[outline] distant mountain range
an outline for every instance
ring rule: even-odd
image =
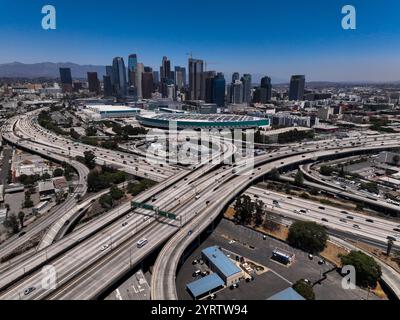
[[[79,79],[87,78],[87,72],[97,72],[100,79],[102,79],[102,77],[105,73],[105,66],[93,65],[80,65],[68,62],[66,63],[55,63],[47,62],[30,64],[26,64],[18,62],[14,62],[12,63],[0,64],[0,77],[7,78],[59,78],[59,68],[64,67],[71,68],[72,77]]]

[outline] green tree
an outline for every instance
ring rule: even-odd
[[[329,166],[324,165],[320,167],[320,171],[319,169],[321,175],[327,176],[331,176],[334,171],[330,166]]]
[[[41,177],[41,180],[49,180],[51,177],[49,173],[45,172]]]
[[[302,186],[304,182],[304,175],[301,170],[298,170],[296,175],[295,178],[295,185],[300,186]]]
[[[234,209],[235,209],[235,219],[241,223],[244,224],[249,224],[251,221],[254,210],[254,204],[251,200],[251,199],[248,195],[244,195],[238,198],[237,198]]]
[[[364,183],[365,182],[361,183],[360,188],[367,191],[371,193],[378,194],[379,194],[379,188],[377,183],[376,182],[372,182]]]
[[[15,234],[19,232],[19,224],[17,218],[14,214],[10,214],[4,222],[4,226],[8,229],[10,229],[13,234]]]
[[[312,253],[318,253],[324,250],[326,246],[326,241],[328,240],[328,236],[326,231],[324,227],[314,222],[299,221],[293,223],[290,228],[288,238],[287,240],[289,244],[293,246]]]
[[[292,287],[293,289],[307,300],[315,300],[315,294],[311,285],[307,283],[303,280],[298,280]]]
[[[272,180],[277,181],[280,179],[280,174],[277,168],[273,168],[267,175],[267,178]]]
[[[25,213],[22,211],[21,211],[18,213],[18,217],[20,224],[21,229],[24,228],[24,223]]]
[[[89,169],[93,169],[95,166],[95,158],[96,158],[95,154],[91,151],[85,151],[84,154],[84,162]]]
[[[108,208],[112,207],[113,203],[113,200],[111,195],[109,194],[105,194],[100,197],[99,202],[103,208]]]
[[[124,196],[124,192],[122,190],[115,186],[112,186],[110,190],[110,194],[113,200],[119,200]]]
[[[375,288],[382,274],[380,266],[376,262],[373,258],[360,251],[353,251],[346,255],[341,257],[341,261],[343,265],[350,265],[355,267],[356,273],[356,283],[360,286],[366,288],[368,287]]]
[[[255,204],[254,223],[256,227],[258,227],[263,223],[263,219],[265,214],[264,207],[265,205],[263,201],[259,200],[255,202]]]
[[[25,208],[32,208],[34,205],[32,200],[30,199],[32,198],[28,198],[26,199],[25,200],[23,206]]]
[[[97,134],[97,129],[95,127],[91,126],[87,127],[85,130],[86,136],[96,136]]]
[[[53,173],[53,177],[60,177],[64,175],[64,171],[60,168],[56,168],[58,169],[55,169]]]

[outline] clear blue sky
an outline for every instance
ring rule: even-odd
[[[1,33],[0,63],[18,61],[27,63],[48,61],[55,62],[74,62],[82,64],[109,64],[114,56],[123,56],[126,62],[128,53],[137,53],[140,61],[153,67],[159,67],[163,55],[169,56],[173,65],[187,65],[187,52],[193,52],[193,56],[209,61],[209,68],[228,73],[235,71],[256,74],[267,74],[280,79],[287,79],[290,74],[306,74],[308,80],[354,81],[359,80],[400,80],[400,0],[282,0],[278,1],[266,0],[115,0],[111,1],[95,0],[16,0],[10,1],[0,0],[0,29]],[[341,27],[341,7],[346,4],[353,4],[357,10],[357,31],[344,31]],[[41,28],[41,7],[46,4],[53,4],[57,10],[57,31],[46,31]]]

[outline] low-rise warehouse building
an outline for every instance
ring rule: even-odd
[[[218,274],[227,286],[240,282],[244,275],[244,272],[217,247],[215,246],[207,248],[202,251],[202,257],[203,259],[212,271]]]
[[[95,121],[106,119],[119,118],[130,118],[134,117],[140,113],[141,109],[124,106],[116,105],[86,105],[86,109],[82,110],[88,120]]]
[[[54,193],[55,195],[55,188],[52,181],[50,180],[48,181],[40,181],[38,184],[39,191],[40,197],[44,197],[53,195]]]
[[[215,292],[224,287],[224,281],[216,274],[214,273],[205,277],[195,281],[188,284],[187,285],[186,287],[191,296],[196,300],[200,299],[209,295]]]
[[[291,287],[288,288],[274,295],[267,299],[267,300],[284,301],[302,301],[306,299],[298,293]]]

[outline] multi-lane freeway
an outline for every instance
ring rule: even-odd
[[[223,163],[237,151],[231,141],[222,140],[219,147],[220,161],[211,163],[207,161],[187,170],[179,169],[169,177],[165,177],[160,184],[136,197],[136,201],[149,203],[160,209],[171,212],[177,216],[177,221],[157,216],[153,211],[142,209],[131,210],[129,203],[109,212],[47,247],[23,259],[16,259],[8,269],[5,265],[0,277],[1,299],[95,299],[157,248],[164,246],[154,266],[152,284],[152,297],[156,299],[176,299],[175,278],[178,261],[186,248],[200,232],[207,228],[232,200],[254,182],[275,168],[282,169],[330,157],[342,157],[371,150],[384,150],[400,146],[399,135],[388,134],[373,137],[327,141],[323,146],[318,142],[295,144],[278,149],[274,152],[255,157],[253,169],[243,167],[241,162],[235,164]],[[2,135],[9,139],[13,132],[21,129],[15,127],[25,117],[29,118],[21,124],[26,135],[39,140],[44,152],[51,150],[49,158],[60,151],[72,155],[82,155],[85,150],[90,150],[99,155],[98,161],[117,164],[123,169],[130,166],[126,162],[132,155],[119,152],[118,156],[104,157],[110,151],[79,144],[76,146],[39,127],[33,115],[26,115],[19,118],[10,130]],[[335,221],[337,212],[333,212],[328,222],[335,226],[341,225],[343,232],[353,233],[382,242],[382,234],[387,234],[392,225],[383,221],[375,220],[380,231],[374,230],[365,222],[358,221],[361,217],[356,216],[360,229],[350,228]],[[51,264],[55,269],[57,275],[55,288],[43,288],[41,266]],[[310,219],[319,219],[319,214],[317,210],[310,212]],[[135,244],[144,237],[148,243],[141,248]],[[34,142],[31,147],[25,147],[37,152]],[[131,158],[134,166],[140,159]],[[286,212],[294,209],[290,207],[285,208]]]

